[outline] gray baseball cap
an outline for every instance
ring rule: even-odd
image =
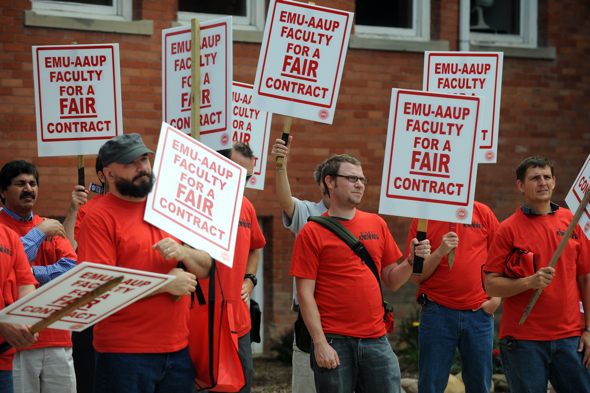
[[[113,138],[107,141],[99,150],[99,156],[102,161],[104,167],[105,167],[114,162],[121,164],[127,164],[133,162],[138,157],[147,153],[155,153],[148,149],[143,142],[140,134],[136,133],[131,134],[124,134]]]

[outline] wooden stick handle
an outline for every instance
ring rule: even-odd
[[[417,234],[416,237],[418,241],[426,240],[428,221],[427,219],[419,219],[418,222]],[[414,261],[412,274],[415,275],[421,276],[423,271],[423,266],[424,258],[416,256],[414,253]]]
[[[78,155],[78,185],[84,186],[85,188],[85,183],[84,164],[84,156],[82,155]]]
[[[292,121],[292,117],[290,116],[286,116],[285,118],[283,130],[282,139],[285,140],[285,147],[288,141],[288,137],[290,133],[290,129]],[[284,157],[277,157],[276,162],[276,167],[280,169],[281,168],[283,167],[284,159]]]
[[[548,266],[554,268],[563,251],[573,231],[584,211],[587,206],[590,199],[590,192],[586,192],[582,200],[575,213],[573,218],[568,227],[553,256]],[[520,325],[524,325],[523,324],[532,310],[542,291],[542,287],[538,289],[536,289],[534,294],[526,308],[524,313],[519,323]]]
[[[452,266],[454,262],[455,256],[455,248],[452,248],[447,257],[447,262],[450,270],[451,268],[452,270]]]
[[[87,304],[91,301],[112,289],[118,285],[123,280],[124,276],[121,276],[116,278],[112,279],[96,288],[64,307],[60,310],[53,313],[48,317],[33,325],[29,330],[33,334],[37,333],[71,313],[77,309]],[[0,354],[1,354],[13,347],[6,342],[0,345]]]

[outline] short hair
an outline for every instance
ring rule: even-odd
[[[554,176],[554,167],[551,161],[544,157],[540,156],[533,156],[524,160],[519,166],[516,171],[516,176],[517,180],[519,180],[524,183],[525,179],[525,175],[529,167],[536,168],[538,167],[543,168],[547,166],[550,166],[552,176]]]
[[[101,159],[100,156],[97,156],[96,162],[95,165],[96,173],[103,171],[104,167]]]
[[[0,171],[0,187],[4,192],[11,184],[13,179],[18,176],[22,174],[27,174],[34,175],[38,186],[39,184],[39,174],[34,165],[23,160],[13,160],[6,164]],[[1,197],[0,198],[3,204],[5,203],[5,198]]]
[[[346,154],[341,154],[339,155],[333,155],[325,161],[322,170],[321,175],[321,179],[324,185],[326,191],[329,196],[329,189],[325,181],[326,176],[330,176],[332,177],[338,174],[341,163],[346,162],[350,163],[357,166],[361,166],[361,162],[354,157]]]
[[[255,158],[252,150],[249,145],[248,145],[243,142],[234,142],[233,146],[232,147],[232,151],[235,151],[239,153],[246,158],[250,159],[254,159]]]
[[[314,172],[314,178],[315,182],[319,185],[322,180],[322,172],[323,168],[328,160],[329,159],[326,159],[319,164],[318,164]]]

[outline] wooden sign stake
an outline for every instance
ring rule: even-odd
[[[455,254],[455,248],[453,248],[449,253],[447,259],[448,264],[450,271],[452,268],[452,266],[454,262]],[[449,231],[451,232],[455,232],[456,234],[457,228],[457,223],[449,223]]]
[[[585,209],[587,206],[590,199],[590,192],[586,192],[567,229],[554,254],[548,266],[554,268],[563,251],[573,231]],[[523,325],[523,324],[532,310],[542,291],[542,288],[540,288],[535,290],[534,294],[529,302],[521,319],[518,325]]]
[[[191,19],[191,102],[191,136],[196,140],[200,141],[200,105],[201,101],[200,98],[201,94],[200,79],[200,24],[197,18]]]
[[[426,240],[428,221],[427,219],[419,219],[418,222],[417,233],[416,237],[418,241]],[[423,266],[424,258],[414,255],[414,261],[412,275],[416,275],[421,276],[423,271]]]
[[[283,133],[281,137],[281,139],[285,142],[285,146],[287,146],[288,141],[290,132],[290,129],[292,121],[292,117],[290,116],[286,116],[285,119],[283,129]],[[276,160],[276,166],[279,170],[283,167],[284,157],[282,157],[278,156]]]

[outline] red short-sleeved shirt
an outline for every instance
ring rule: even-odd
[[[488,250],[495,232],[499,224],[493,212],[485,205],[474,201],[472,224],[456,224],[456,230],[459,240],[459,245],[455,252],[455,259],[451,270],[449,268],[446,255],[441,261],[436,269],[428,279],[422,282],[417,295],[424,293],[438,303],[446,307],[458,310],[466,310],[479,308],[482,303],[490,299],[484,291],[481,279],[481,270],[486,261]],[[433,251],[439,247],[442,241],[442,237],[449,232],[449,223],[432,220],[428,220],[427,237],[430,241],[431,247]],[[416,237],[418,220],[414,218],[408,237],[405,253],[406,257],[410,254],[410,240]]]
[[[319,224],[309,221],[299,233],[295,243],[290,271],[290,275],[316,281],[314,297],[318,306],[323,332],[363,338],[374,338],[382,336],[386,333],[383,317],[382,297],[379,285],[372,272],[350,248],[337,236]],[[354,218],[348,221],[340,221],[343,225],[362,242],[370,254],[379,272],[384,268],[396,262],[402,255],[391,235],[385,222],[377,215],[363,212],[357,209]]]
[[[503,313],[499,337],[511,336],[517,339],[547,341],[580,335],[580,311],[579,304],[580,296],[576,276],[590,273],[590,243],[578,225],[575,229],[555,267],[556,273],[549,286],[544,289],[525,323],[521,326],[519,322],[528,304],[534,293],[532,289],[504,299]],[[537,270],[548,265],[574,215],[568,209],[560,208],[552,214],[544,215],[525,215],[519,207],[514,214],[500,224],[492,242],[484,271],[503,274],[506,256],[515,248],[529,251],[534,254]]]
[[[27,285],[36,285],[37,282],[32,273],[22,244],[18,235],[13,231],[4,225],[0,225],[0,310],[11,304],[18,299],[18,286]],[[0,355],[0,370],[9,371],[13,369],[12,363],[16,350],[13,348]],[[0,344],[6,342],[0,336]]]
[[[101,193],[90,200],[78,210],[78,213],[76,219],[74,231],[74,239],[77,241],[79,237],[79,232],[84,218],[87,213],[91,207],[95,205],[99,201],[100,201],[103,196]]]

